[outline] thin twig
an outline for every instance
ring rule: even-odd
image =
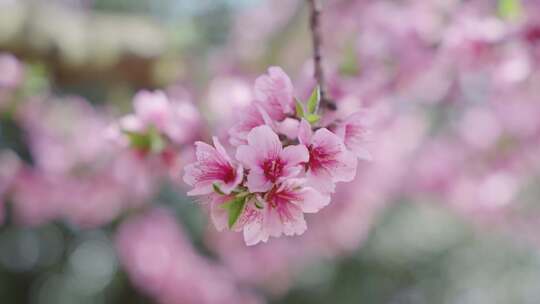
[[[321,54],[322,37],[321,33],[320,26],[321,5],[319,0],[307,0],[309,5],[310,11],[310,29],[312,37],[313,49],[314,76],[319,86],[320,90],[320,107],[324,109],[336,110],[336,104],[331,100],[329,98],[327,94],[324,73],[322,65],[322,52]]]

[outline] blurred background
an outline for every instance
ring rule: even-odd
[[[277,239],[247,248],[237,233],[215,231],[205,207],[185,196],[181,167],[192,160],[192,142],[218,134],[224,138],[237,110],[251,102],[253,81],[271,65],[282,66],[292,79],[298,96],[306,97],[313,85],[307,2],[297,0],[0,0],[0,303],[366,303],[540,303],[540,187],[540,0],[324,0],[322,21],[324,61],[331,95],[341,111],[365,107],[372,117],[374,138],[369,148],[375,160],[360,165],[355,182],[339,186],[331,206],[307,218],[308,230],[303,236]],[[140,156],[111,140],[111,128],[122,115],[132,112],[132,97],[140,90],[163,89],[171,99],[184,105],[179,123],[189,132],[159,156]]]

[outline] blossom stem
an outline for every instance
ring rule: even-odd
[[[322,40],[322,36],[320,28],[320,18],[322,10],[320,0],[307,0],[309,5],[310,15],[310,29],[312,38],[313,50],[314,76],[319,86],[320,92],[320,108],[325,109],[334,110],[338,109],[336,105],[327,95],[325,79],[322,64],[322,55],[321,50]]]

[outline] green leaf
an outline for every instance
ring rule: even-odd
[[[257,199],[255,197],[254,204],[257,209],[264,209],[264,205]]]
[[[498,12],[500,16],[504,19],[510,20],[514,20],[519,19],[522,15],[523,10],[522,5],[520,0],[499,0],[498,3]]]
[[[225,194],[219,187],[216,183],[212,183],[214,184],[212,185],[214,192],[215,192],[221,195],[225,195]]]
[[[126,132],[127,137],[128,136],[131,147],[133,147],[137,149],[141,149],[145,150],[149,148],[150,146],[150,137],[146,134],[137,133],[131,132]]]
[[[304,110],[303,105],[299,99],[295,98],[296,110],[296,116],[299,118],[303,118],[305,114],[304,115]]]
[[[228,211],[228,224],[229,228],[232,228],[238,219],[240,215],[244,209],[247,199],[247,196],[242,196],[234,198],[234,199],[223,204],[221,207],[227,209]]]
[[[321,117],[319,115],[315,114],[309,114],[306,116],[306,120],[311,124],[314,124],[318,122],[319,122],[319,121]]]
[[[32,64],[26,66],[24,71],[25,79],[23,84],[22,89],[25,95],[35,95],[39,94],[50,87],[49,79],[48,74],[46,67],[42,64]]]
[[[166,142],[165,141],[156,128],[152,127],[148,129],[149,144],[149,148],[152,152],[157,153],[161,152],[165,147],[166,146]]]
[[[355,76],[359,74],[360,70],[360,66],[356,52],[355,48],[354,43],[350,42],[346,46],[343,51],[342,59],[339,66],[339,70],[340,74],[347,76]]]
[[[150,136],[150,150],[155,153],[157,153],[162,152],[166,145],[165,141],[159,134],[155,134]]]
[[[307,106],[307,110],[308,114],[314,114],[317,110],[319,105],[320,99],[320,90],[319,86],[316,86],[313,91],[311,95],[308,100]]]
[[[145,133],[125,132],[129,140],[131,147],[142,150],[149,151],[156,153],[162,152],[166,145],[166,141],[159,133],[155,128],[151,128]]]

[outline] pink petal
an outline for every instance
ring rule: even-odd
[[[230,157],[226,153],[224,149],[216,138],[217,149],[203,142],[196,142],[196,162],[185,167],[184,181],[189,185],[195,188],[187,193],[190,195],[200,195],[212,193],[213,189],[212,184],[217,183],[220,187],[225,186],[223,190],[227,193],[234,189],[241,181],[243,174],[243,169],[234,168],[230,161]]]
[[[224,147],[223,147],[218,138],[214,136],[213,139],[213,143],[215,148],[219,154],[221,158],[230,163],[232,163],[232,162]]]
[[[343,181],[350,181],[355,177],[357,165],[357,159],[352,153],[347,150],[342,141],[337,135],[324,128],[316,131],[312,139],[312,146],[320,148],[328,154],[327,158],[320,161],[322,166],[321,170],[327,170],[332,177],[334,182]],[[318,171],[313,174],[319,175]]]
[[[256,244],[260,242],[267,242],[269,236],[263,228],[262,218],[257,218],[257,219],[248,223],[244,225],[243,234],[246,245],[251,246]]]
[[[234,197],[230,196],[226,196],[212,195],[211,202],[211,218],[215,226],[218,231],[222,231],[228,227],[228,213],[226,209],[220,206],[224,203],[228,201]]]
[[[267,208],[267,209],[263,211],[265,215],[264,218],[264,228],[268,234],[269,235],[275,237],[279,237],[282,233],[282,222],[280,216],[276,210],[277,209],[271,208]]]
[[[183,179],[185,183],[189,185],[195,187],[186,194],[190,196],[202,195],[207,194],[213,192],[212,186],[212,182],[207,182],[206,184],[197,182],[197,177],[201,174],[200,170],[197,166],[197,164],[189,164],[184,169],[185,173]]]
[[[247,202],[243,212],[242,213],[238,219],[233,230],[238,231],[242,230],[244,226],[248,224],[253,221],[258,221],[262,219],[262,214],[261,210],[256,207],[255,206],[255,201],[256,200],[252,199],[251,200]],[[258,199],[260,203],[262,201],[260,197]]]
[[[371,141],[371,131],[369,126],[372,124],[371,117],[368,116],[366,111],[359,111],[348,116],[341,124],[337,125],[336,134],[342,138],[347,148],[356,154],[361,159],[370,160],[371,156],[366,148],[367,143]]]
[[[278,67],[269,67],[267,75],[263,75],[258,77],[255,82],[255,96],[258,101],[261,101],[264,108],[273,119],[277,120],[281,120],[285,118],[286,114],[293,113],[294,109],[293,90],[292,82],[284,71]]]
[[[296,139],[298,137],[299,125],[299,121],[296,119],[287,117],[283,121],[275,123],[277,132],[281,134],[284,134],[288,138],[292,140]]]
[[[297,176],[302,173],[304,169],[302,165],[297,165],[295,166],[286,166],[283,170],[282,175],[278,180],[278,182],[282,182],[290,178],[296,177]]]
[[[195,144],[196,149],[195,151],[197,160],[200,161],[204,161],[215,160],[219,158],[219,154],[217,153],[216,152],[215,148],[205,142],[197,141]]]
[[[284,148],[280,155],[281,159],[285,161],[286,162],[288,166],[293,166],[298,165],[298,164],[307,162],[309,159],[309,152],[305,145],[295,145],[293,146],[288,146]]]
[[[249,146],[253,147],[257,153],[258,159],[276,159],[282,150],[282,145],[276,133],[267,125],[263,125],[255,128],[248,133],[248,140]]]
[[[274,121],[273,120],[268,113],[260,103],[256,102],[255,105],[260,114],[261,117],[264,123],[265,124],[271,126],[272,126]]]
[[[238,147],[236,155],[236,159],[245,165],[247,169],[257,167],[259,163],[257,153],[253,147],[245,145],[243,145]]]
[[[247,144],[247,137],[250,131],[254,128],[265,124],[272,125],[272,120],[266,112],[261,105],[255,102],[251,104],[242,111],[241,110],[242,115],[239,119],[239,122],[234,125],[228,132],[230,136],[229,142],[233,145],[236,146],[244,144]]]
[[[242,165],[238,165],[236,169],[236,175],[235,180],[230,183],[226,184],[224,184],[218,183],[219,186],[222,192],[226,193],[224,194],[229,194],[241,184],[244,177],[244,172],[243,167]]]
[[[302,188],[302,193],[303,201],[295,203],[300,207],[303,212],[308,213],[315,213],[317,212],[330,203],[330,196],[321,194],[321,193],[313,188],[309,187]]]
[[[335,190],[335,182],[330,174],[325,170],[319,170],[315,172],[310,170],[307,174],[307,185],[316,189],[317,189],[323,193],[333,193]]]
[[[286,214],[281,214],[283,233],[288,236],[297,235],[301,235],[307,230],[307,226],[304,218],[302,210],[297,205],[291,204],[287,206]]]
[[[311,140],[313,132],[310,124],[304,119],[302,119],[299,126],[298,133],[298,138],[300,143],[305,145],[309,145],[311,142]]]
[[[350,182],[355,178],[357,169],[357,165],[358,161],[356,156],[351,152],[346,150],[338,155],[338,161],[339,165],[334,168],[332,174],[333,172],[334,182]]]
[[[323,128],[316,131],[312,139],[312,145],[325,148],[326,150],[335,151],[340,151],[345,148],[342,139],[338,137],[338,136],[327,129]]]
[[[255,167],[249,172],[246,184],[250,192],[255,193],[260,192],[264,192],[269,191],[272,186],[272,182],[267,179],[263,171],[257,167]]]

